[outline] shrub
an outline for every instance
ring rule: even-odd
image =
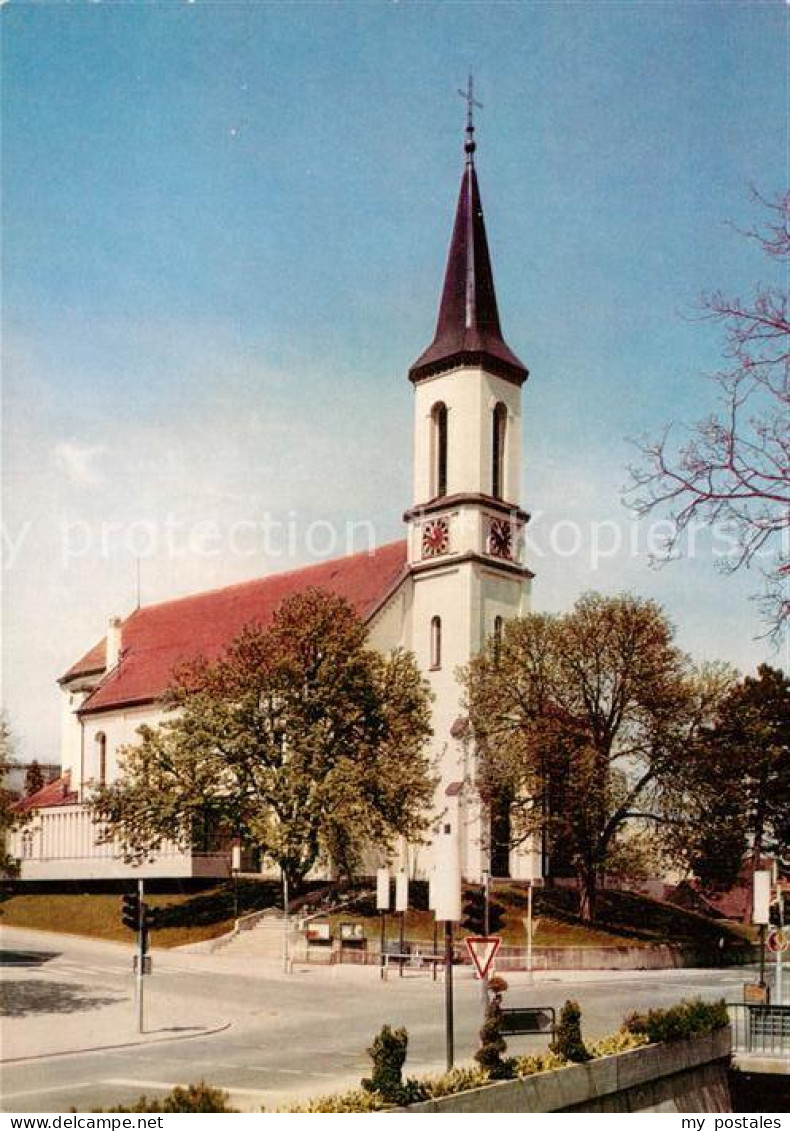
[[[567,1061],[552,1051],[544,1053],[532,1054],[518,1058],[516,1062],[516,1074],[520,1077],[530,1076],[543,1072],[555,1070],[567,1066]]]
[[[550,1051],[566,1061],[580,1063],[590,1060],[590,1055],[586,1048],[582,1039],[580,1025],[581,1011],[577,1001],[567,1000],[562,1008],[554,1040],[550,1046]]]
[[[100,1111],[124,1113],[238,1113],[238,1109],[228,1106],[229,1095],[226,1091],[206,1084],[202,1080],[198,1085],[191,1084],[186,1087],[177,1086],[163,1098],[150,1100],[144,1094],[130,1107],[120,1106],[95,1110]]]
[[[378,1093],[386,1103],[401,1104],[404,1100],[405,1089],[402,1078],[402,1070],[407,1056],[408,1036],[405,1028],[392,1029],[390,1025],[385,1025],[374,1039],[373,1045],[367,1051],[373,1062],[372,1076],[361,1081],[362,1088],[369,1093]]]
[[[670,1042],[694,1036],[704,1035],[729,1026],[729,1019],[726,1005],[723,999],[716,1002],[704,1002],[700,998],[681,1002],[666,1009],[652,1009],[646,1013],[633,1013],[623,1020],[622,1030],[631,1034],[644,1035],[650,1043]]]
[[[481,1045],[474,1058],[491,1080],[510,1079],[515,1075],[515,1062],[512,1058],[504,1059],[502,1055],[507,1049],[507,1044],[502,1035],[502,1012],[501,1008],[502,996],[507,987],[506,980],[496,976],[489,981],[488,988],[492,996],[487,1007],[484,1022],[480,1032]]]
[[[310,1100],[303,1104],[291,1106],[283,1109],[277,1109],[283,1113],[359,1113],[380,1111],[387,1106],[379,1094],[359,1088],[342,1093],[326,1095]]]
[[[636,1033],[621,1029],[618,1033],[608,1035],[587,1046],[591,1057],[596,1058],[614,1055],[634,1049],[649,1044],[649,1039],[645,1033]]]
[[[421,1082],[426,1092],[425,1098],[438,1098],[482,1087],[490,1082],[490,1078],[487,1072],[479,1067],[466,1066],[454,1068],[438,1077],[424,1078]]]

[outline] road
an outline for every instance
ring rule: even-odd
[[[364,1051],[383,1023],[406,1026],[409,1034],[408,1073],[415,1074],[444,1069],[444,986],[421,973],[381,982],[376,968],[305,969],[288,976],[270,968],[251,969],[250,960],[232,960],[168,952],[155,956],[155,972],[148,985],[152,1001],[166,1002],[172,1036],[183,1018],[219,1018],[231,1024],[223,1031],[188,1039],[3,1063],[1,1079],[3,1112],[88,1110],[135,1100],[143,1091],[154,1096],[176,1085],[203,1080],[228,1090],[241,1110],[269,1108],[358,1083],[371,1065]],[[133,1018],[128,948],[41,933],[5,931],[5,988],[20,1005],[13,1021],[17,1034],[32,1025],[60,1026],[75,1037],[67,1047],[114,1043],[118,1035],[107,1031],[119,1014]],[[592,1038],[617,1029],[625,1012],[673,1003],[685,996],[740,998],[742,982],[754,972],[736,969],[575,973],[546,972],[531,986],[524,974],[510,974],[506,1004],[560,1006],[569,997],[580,1001],[584,1034]],[[465,969],[457,971],[455,987],[456,1062],[469,1061],[475,1049],[481,1018],[480,989]],[[543,1048],[540,1038],[511,1038],[511,1053]],[[9,1020],[3,1056],[12,1057]],[[13,964],[15,953],[30,965]]]

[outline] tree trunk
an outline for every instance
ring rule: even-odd
[[[584,922],[593,922],[595,918],[597,901],[597,880],[595,868],[581,870],[578,875],[580,900],[579,907],[579,917]]]

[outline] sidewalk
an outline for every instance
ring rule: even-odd
[[[229,1020],[214,1003],[194,1002],[172,993],[157,978],[145,978],[143,1034],[139,1033],[134,1000],[134,981],[131,971],[132,948],[122,944],[4,927],[0,935],[3,1009],[0,1052],[2,1062],[184,1038],[211,1033],[229,1027]],[[119,966],[125,966],[130,972],[119,976]],[[100,963],[109,963],[105,970]]]
[[[220,1012],[193,1006],[156,986],[152,978],[145,986],[143,1034],[137,1032],[137,1019],[131,986],[128,993],[98,987],[89,993],[78,992],[85,988],[63,982],[57,988],[57,1000],[50,984],[47,991],[52,999],[52,1012],[2,1017],[2,1063],[13,1061],[158,1042],[210,1034],[229,1027],[230,1023]],[[15,971],[13,977],[4,977],[4,992],[13,1007],[24,1008],[24,999],[34,984],[27,971]]]

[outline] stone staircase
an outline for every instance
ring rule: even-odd
[[[272,907],[246,916],[238,920],[232,932],[209,943],[192,944],[183,949],[188,950],[206,951],[226,957],[249,957],[266,962],[283,964],[284,956],[284,932],[283,913],[281,909]],[[306,956],[304,926],[312,920],[325,918],[329,913],[353,906],[361,899],[370,899],[374,893],[364,890],[333,899],[322,895],[320,899],[307,902],[290,913],[288,951],[291,960],[304,961]],[[326,957],[330,961],[332,956],[327,948]]]
[[[282,911],[278,909],[268,909],[239,920],[236,929],[233,933],[215,941],[212,947],[212,953],[218,953],[228,957],[254,957],[263,961],[282,962],[284,928]]]

